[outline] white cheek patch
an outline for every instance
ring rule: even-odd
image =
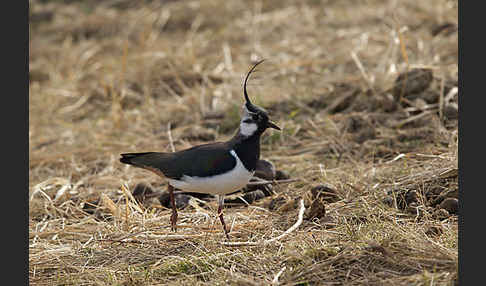
[[[250,136],[252,135],[257,131],[258,127],[256,123],[251,123],[241,122],[240,125],[240,133],[245,136]]]

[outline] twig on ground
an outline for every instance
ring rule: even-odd
[[[280,283],[278,281],[279,278],[286,269],[286,266],[284,266],[274,277],[273,281],[272,279],[272,284],[276,285]]]
[[[301,180],[297,178],[292,178],[294,179],[275,180],[269,181],[263,180],[254,182],[250,182],[246,185],[250,186],[254,186],[272,184],[290,183],[293,182]]]
[[[279,240],[286,236],[290,233],[294,231],[302,224],[303,220],[303,216],[306,208],[305,208],[303,199],[301,199],[300,202],[300,208],[298,216],[298,218],[295,224],[280,235],[271,239],[257,242],[252,242],[248,241],[244,242],[223,242],[222,244],[226,246],[250,246],[265,245]]]
[[[398,127],[399,128],[406,124],[414,121],[431,114],[435,113],[435,111],[433,110],[428,110],[416,115],[410,117],[406,119],[401,121],[394,125],[394,127]]]

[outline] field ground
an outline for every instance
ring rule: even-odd
[[[458,285],[458,155],[458,61],[457,2],[445,0],[417,1],[352,0],[348,1],[136,1],[118,0],[92,1],[30,0],[29,93],[29,280],[32,285],[316,285]],[[130,192],[141,182],[160,192],[166,190],[166,182],[149,172],[118,163],[119,153],[180,150],[198,144],[229,139],[237,128],[242,101],[242,79],[252,64],[261,58],[267,59],[249,81],[249,94],[256,103],[266,108],[283,131],[267,131],[262,138],[262,157],[295,181],[273,185],[274,194],[245,205],[225,208],[225,217],[231,226],[231,243],[226,242],[216,215],[216,201],[198,204],[193,201],[179,212],[179,232],[170,232],[169,212],[157,199],[135,200]],[[299,215],[302,199],[305,210],[300,222]]]

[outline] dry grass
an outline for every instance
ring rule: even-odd
[[[30,0],[29,187],[29,280],[32,285],[308,285],[457,285],[457,215],[444,215],[433,201],[457,190],[457,73],[458,66],[457,2],[444,0],[422,1],[146,1],[50,1]],[[163,190],[166,184],[153,174],[118,163],[121,152],[180,150],[196,144],[230,138],[237,126],[242,97],[242,79],[252,62],[262,58],[267,59],[248,86],[254,102],[266,107],[284,132],[268,131],[262,139],[262,155],[298,181],[273,187],[277,194],[249,206],[224,209],[234,242],[252,242],[242,246],[226,246],[213,201],[203,207],[194,205],[179,212],[179,233],[170,232],[169,211],[154,202],[150,207],[139,205],[128,191],[141,181]],[[307,214],[312,207],[311,187],[324,183],[333,187],[339,199],[325,203],[326,217],[308,219],[307,215],[297,229],[280,239],[258,244],[281,235],[297,221],[300,199],[304,199]],[[433,77],[424,85],[417,80],[418,96],[406,96],[411,87],[394,81],[401,73],[419,67],[433,72]],[[101,198],[101,206],[94,215],[86,212],[82,206]],[[407,191],[415,191],[417,198],[413,203],[403,203]],[[271,200],[283,202],[279,209],[269,209]]]

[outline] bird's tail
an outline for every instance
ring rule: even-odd
[[[156,152],[144,152],[142,153],[125,153],[120,155],[123,156],[119,159],[121,163],[123,163],[139,167],[142,167],[140,163],[142,163],[140,161],[141,157],[145,157],[148,155],[154,154]]]

